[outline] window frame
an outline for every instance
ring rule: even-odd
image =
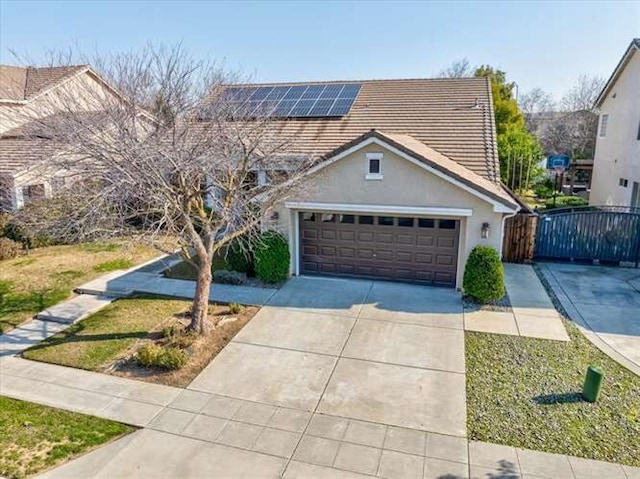
[[[382,152],[368,152],[365,156],[365,180],[383,180],[383,160],[384,156]],[[371,164],[372,160],[377,161],[378,167],[378,172],[371,172]]]
[[[600,138],[604,138],[606,137],[609,119],[609,114],[602,114],[600,119],[599,132],[599,136]]]

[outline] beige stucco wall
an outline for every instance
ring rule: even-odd
[[[600,120],[603,114],[609,114],[606,136],[600,138],[600,128],[598,129],[592,185],[590,196],[590,205],[630,205],[634,182],[640,183],[640,140],[637,139],[640,126],[640,52],[636,51],[609,92],[600,109]],[[619,185],[620,177],[629,180],[626,188]]]
[[[458,260],[458,287],[460,287],[465,263],[469,253],[474,246],[481,244],[490,245],[500,252],[503,214],[493,212],[493,206],[485,201],[378,145],[369,145],[326,167],[308,181],[304,191],[289,199],[289,201],[322,203],[358,204],[394,206],[465,208],[472,209],[472,217],[442,216],[438,217],[459,219],[461,224]],[[295,242],[296,237],[295,224],[295,212],[282,206],[278,210],[279,217],[277,227],[288,235],[291,248],[292,275],[296,261]],[[383,180],[366,180],[366,152],[382,152],[384,156],[382,163]],[[481,227],[484,222],[490,223],[490,234],[488,239],[481,239]]]

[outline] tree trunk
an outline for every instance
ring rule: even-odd
[[[212,261],[207,258],[205,259],[200,258],[195,294],[192,306],[191,321],[187,330],[201,334],[205,332],[208,313],[209,298],[210,288],[212,280]]]

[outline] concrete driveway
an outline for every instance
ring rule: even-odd
[[[290,280],[196,379],[143,430],[42,476],[54,478],[73,477],[211,477],[357,478],[361,477],[414,478],[468,477],[469,452],[466,437],[466,412],[463,317],[460,295],[454,290],[367,281],[301,277]]]
[[[606,352],[640,375],[640,269],[632,269],[557,263],[542,263],[541,267],[551,286],[571,318],[586,329],[590,338]]]

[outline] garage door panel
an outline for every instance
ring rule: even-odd
[[[443,286],[455,286],[459,235],[459,221],[424,218],[381,217],[328,213],[304,213],[314,221],[300,221],[301,253],[301,273],[313,274],[341,275],[377,279],[396,280]],[[346,223],[335,219],[342,217],[348,218]]]
[[[356,236],[356,232],[354,231],[346,231],[342,230],[344,231],[339,231],[339,239],[342,241],[355,241]]]
[[[374,232],[370,231],[359,231],[357,237],[358,241],[364,243],[370,243],[374,242],[375,239]]]
[[[396,243],[402,245],[413,245],[415,242],[415,238],[413,235],[403,234],[397,234],[396,237]]]
[[[354,258],[356,255],[356,250],[353,248],[346,247],[342,247],[339,249],[340,257],[345,258]]]
[[[419,235],[417,238],[416,244],[420,246],[426,246],[430,247],[433,246],[434,242],[434,237],[431,235]]]
[[[321,230],[321,238],[324,240],[335,240],[337,235],[335,230]]]
[[[388,244],[393,243],[394,235],[391,233],[378,233],[375,238],[378,243],[386,243]]]
[[[433,255],[429,253],[416,253],[415,256],[415,262],[418,263],[426,265],[431,264],[433,261]]]
[[[397,251],[396,256],[396,261],[401,262],[411,262],[413,259],[413,253],[408,251]]]

